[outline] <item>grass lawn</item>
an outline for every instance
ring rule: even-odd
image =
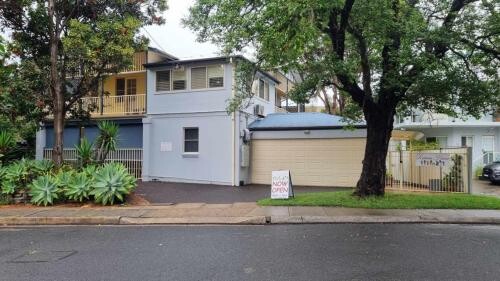
[[[282,199],[272,199],[268,198],[259,200],[258,204],[262,206],[326,206],[356,208],[385,209],[500,209],[500,198],[489,196],[484,196],[464,194],[445,193],[427,194],[416,193],[386,192],[385,197],[378,198],[360,199],[352,196],[352,191],[338,191],[336,192],[324,192],[304,193],[296,194],[295,198],[286,200]]]

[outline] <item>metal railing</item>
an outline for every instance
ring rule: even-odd
[[[124,164],[130,173],[135,177],[139,179],[142,175],[142,168],[143,152],[142,148],[121,148],[117,150],[109,152],[109,153],[105,162],[118,162]],[[75,166],[78,164],[78,159],[76,149],[72,148],[64,148],[63,151],[63,158],[65,163]],[[43,153],[44,159],[52,159],[52,153],[53,149],[49,149],[45,148]]]
[[[285,108],[281,107],[275,106],[275,112],[278,113],[286,113],[287,111]]]
[[[386,165],[387,169],[386,180],[386,188],[394,190],[415,191],[440,192],[457,192],[466,193],[470,192],[470,187],[472,175],[471,150],[466,148],[449,148],[445,149],[415,151],[393,150],[388,152]]]
[[[142,94],[143,95],[126,95],[114,96],[92,97],[86,97],[82,98],[82,105],[84,109],[91,110],[91,117],[106,116],[140,115],[145,114],[146,110],[146,95]]]

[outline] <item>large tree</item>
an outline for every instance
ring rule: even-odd
[[[0,3],[0,28],[11,30],[13,49],[20,59],[31,61],[41,73],[45,73],[47,84],[46,94],[48,103],[46,104],[53,116],[55,140],[53,150],[53,159],[58,166],[62,163],[63,139],[64,122],[68,112],[72,111],[82,96],[97,91],[99,80],[111,73],[117,73],[132,64],[133,55],[135,51],[144,47],[147,39],[138,35],[141,27],[146,25],[164,23],[161,14],[167,7],[166,0],[133,1],[127,0],[36,0],[32,1],[6,0]]]
[[[361,176],[357,184],[355,194],[360,196],[383,195],[385,186],[386,157],[396,111],[400,108],[416,108],[456,115],[470,115],[477,116],[482,112],[494,109],[498,104],[499,93],[500,33],[500,3],[495,0],[269,0],[262,1],[246,0],[197,0],[185,22],[190,27],[198,33],[200,41],[210,40],[220,45],[226,53],[237,53],[249,46],[256,51],[257,63],[263,67],[277,67],[307,71],[305,79],[294,91],[303,93],[312,91],[320,86],[332,85],[349,95],[362,111],[367,124],[367,141]]]

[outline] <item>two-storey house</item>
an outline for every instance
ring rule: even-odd
[[[236,95],[236,65],[245,58],[237,56],[200,59],[168,61],[147,64],[147,114],[143,121],[143,141],[144,145],[143,180],[209,183],[229,185],[241,185],[249,182],[249,147],[247,143],[249,137],[248,125],[258,117],[283,110],[275,103],[282,98],[276,91],[279,81],[271,75],[262,71],[258,72],[252,88],[254,95],[248,107],[229,114],[226,108],[229,100]]]
[[[94,109],[91,113],[91,123],[83,125],[79,120],[68,120],[64,134],[64,158],[70,161],[76,160],[75,146],[83,136],[93,141],[97,135],[96,121],[105,119],[114,121],[120,125],[119,147],[125,153],[117,154],[117,160],[128,162],[140,162],[141,167],[135,171],[136,176],[141,176],[144,181],[150,180],[238,185],[249,183],[249,147],[248,143],[250,136],[247,126],[256,119],[275,112],[287,112],[281,107],[288,91],[294,84],[278,71],[272,74],[262,71],[258,71],[252,87],[253,96],[248,103],[248,107],[229,114],[227,108],[229,100],[236,95],[236,65],[246,58],[239,56],[181,60],[171,55],[150,47],[147,51],[135,53],[133,66],[125,71],[109,76],[101,82],[98,95],[82,98],[83,104],[93,105]],[[47,121],[37,135],[37,158],[50,158],[53,144],[53,131],[51,121]]]

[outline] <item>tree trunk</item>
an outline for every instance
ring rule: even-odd
[[[60,35],[60,31],[58,30],[57,17],[55,14],[55,4],[54,0],[49,0],[48,3],[49,28],[50,36],[50,90],[53,101],[54,129],[54,142],[52,158],[56,166],[59,167],[63,164],[63,136],[65,112],[64,105],[64,97],[61,88],[61,82],[58,69],[58,58]]]
[[[385,191],[386,156],[387,156],[389,141],[390,140],[393,127],[395,109],[382,110],[377,106],[372,108],[364,110],[367,124],[367,142],[366,144],[361,176],[357,184],[354,194],[361,197],[372,196],[383,196]]]

